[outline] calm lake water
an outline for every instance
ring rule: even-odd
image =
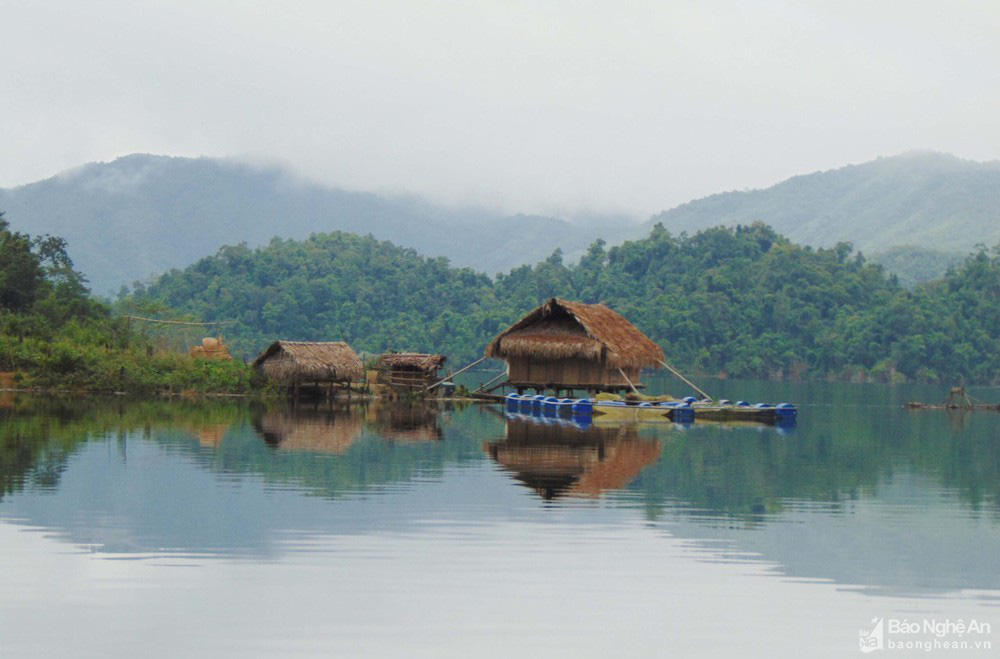
[[[577,427],[506,417],[499,406],[474,404],[287,406],[211,401],[134,402],[96,398],[61,399],[0,396],[0,657],[427,656],[858,657],[860,632],[872,632],[880,618],[887,655],[995,656],[1000,645],[1000,413],[912,412],[900,408],[906,399],[939,400],[941,388],[722,381],[705,383],[720,397],[799,402],[800,418],[795,429],[710,424]],[[983,633],[924,633],[924,620],[991,624]],[[974,390],[981,399],[1000,400],[1000,390]],[[660,379],[650,389],[680,391],[674,383]],[[942,642],[968,642],[965,649],[941,650]],[[899,632],[916,622],[921,633]]]

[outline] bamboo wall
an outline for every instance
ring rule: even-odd
[[[393,369],[388,371],[385,375],[380,377],[380,381],[395,390],[422,390],[435,383],[439,379],[436,372],[405,369]]]
[[[596,361],[580,359],[546,360],[513,357],[508,359],[509,369],[509,381],[515,385],[568,388],[581,389],[615,387],[628,387],[628,383],[617,368],[609,368]],[[639,368],[623,369],[631,383],[639,384],[640,372]]]

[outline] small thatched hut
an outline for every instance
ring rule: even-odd
[[[379,357],[376,366],[380,373],[379,382],[387,385],[394,390],[412,390],[423,389],[438,381],[438,373],[447,359],[443,355],[418,353],[386,353]]]
[[[622,316],[603,304],[585,304],[552,298],[495,338],[486,348],[485,357],[505,359],[509,365],[508,382],[520,392],[527,388],[602,391],[628,390],[631,383],[639,387],[641,368],[649,366],[657,367],[664,358],[663,350]]]
[[[363,365],[359,357],[349,345],[343,342],[296,342],[278,340],[260,354],[253,363],[254,368],[266,375],[269,379],[293,388],[297,391],[301,385],[312,385],[319,387],[324,385],[343,384],[360,381],[363,375]]]

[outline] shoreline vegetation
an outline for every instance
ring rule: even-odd
[[[491,338],[542,300],[554,297],[609,304],[662,346],[673,364],[691,375],[764,379],[991,384],[1000,383],[1000,249],[980,248],[940,279],[908,289],[845,243],[823,250],[795,245],[762,223],[674,236],[659,225],[646,238],[610,248],[597,240],[577,263],[566,264],[559,250],[535,266],[523,266],[494,278],[367,237],[335,232],[299,241],[274,239],[267,247],[225,246],[215,255],[124,292],[115,303],[94,299],[68,257],[66,241],[51,236],[33,237],[11,230],[0,212],[0,389],[178,395],[228,394],[266,397],[280,392],[245,363],[276,338],[347,341],[355,349],[375,354],[390,349],[442,353],[456,366],[474,361]],[[130,322],[129,314],[177,320],[188,319],[224,326],[233,360],[200,359],[186,350],[201,337],[177,329]]]

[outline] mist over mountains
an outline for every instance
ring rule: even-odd
[[[482,208],[446,208],[415,198],[354,192],[308,183],[277,167],[260,168],[223,159],[171,157],[135,154],[106,163],[93,163],[36,183],[0,191],[0,207],[14,228],[34,235],[46,233],[66,238],[74,263],[88,278],[93,291],[102,295],[116,292],[120,287],[189,264],[214,253],[222,246],[246,242],[250,247],[266,244],[274,237],[301,239],[318,232],[346,231],[387,240],[429,256],[446,256],[452,264],[490,273],[541,260],[560,247],[569,255],[583,251],[598,235],[614,234],[607,227],[622,218],[596,216],[584,225],[549,217],[520,215],[508,216]]]
[[[659,222],[672,232],[701,230],[712,226],[764,222],[795,242],[827,248],[839,242],[851,242],[868,256],[902,245],[947,252],[967,253],[980,243],[990,246],[1000,243],[1000,161],[976,162],[941,153],[916,151],[856,165],[798,176],[762,190],[726,192],[699,199],[657,214],[644,225],[646,229]]]
[[[593,215],[585,223],[534,215],[508,215],[485,208],[440,206],[418,198],[357,192],[309,183],[277,167],[256,167],[224,159],[131,155],[106,163],[92,163],[35,183],[0,191],[0,207],[14,228],[34,235],[47,233],[65,238],[77,268],[86,274],[95,293],[112,294],[122,286],[191,264],[228,244],[264,245],[274,237],[301,239],[313,233],[344,231],[367,235],[491,274],[538,262],[560,247],[570,261],[600,237],[615,245],[625,239],[643,237],[658,222],[674,233],[762,221],[796,242],[822,247],[846,240],[911,283],[933,278],[978,244],[1000,243],[1000,161],[977,163],[941,153],[913,152],[844,168],[797,176],[763,190],[724,192],[690,202],[658,214],[641,225],[620,216]]]

